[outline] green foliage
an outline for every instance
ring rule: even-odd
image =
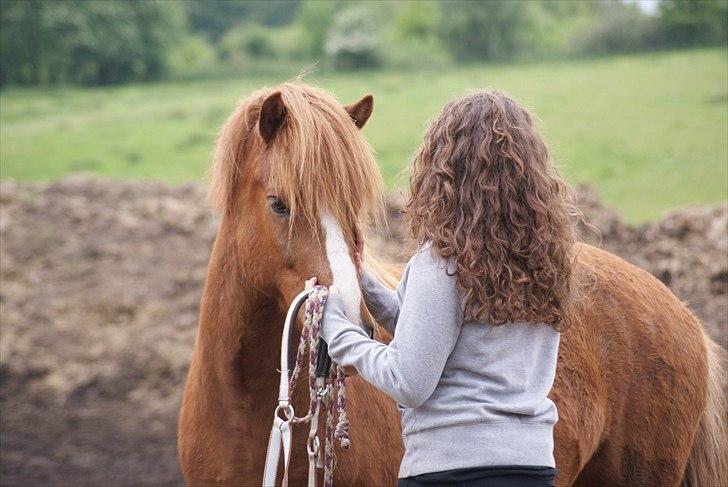
[[[0,86],[67,83],[93,85],[155,79],[167,76],[210,75],[234,72],[244,65],[247,71],[274,72],[298,62],[300,69],[320,60],[320,68],[339,70],[390,67],[418,70],[437,69],[463,62],[504,62],[548,59],[706,45],[725,45],[728,40],[728,0],[660,0],[657,16],[644,14],[632,0],[565,1],[539,0],[203,0],[0,0]]]
[[[196,35],[190,35],[184,39],[169,52],[168,64],[170,72],[174,75],[185,75],[201,73],[215,66],[217,62],[217,54],[214,48],[207,40],[204,36]]]
[[[672,46],[684,46],[725,44],[728,39],[728,0],[661,0],[659,7],[661,25],[665,43]]]
[[[598,16],[595,16],[592,22],[579,32],[575,34],[571,42],[574,52],[591,55],[598,54],[636,52],[654,49],[660,45],[660,36],[658,19],[646,15],[639,10],[636,5],[623,4],[619,2],[603,5]]]
[[[304,50],[302,32],[299,26],[294,24],[285,27],[269,28],[256,24],[243,24],[229,30],[221,40],[219,46],[221,58],[225,61],[237,65],[245,65],[251,62],[267,59],[288,60],[302,56]]]
[[[5,0],[0,3],[0,12],[2,36],[0,46],[0,83],[45,84],[70,81],[85,84],[112,84],[131,80],[156,79],[166,71],[166,62],[170,49],[184,33],[184,16],[178,5],[156,0],[133,0],[124,3],[95,0],[54,2],[35,0]]]
[[[534,59],[561,58],[571,55],[576,51],[573,40],[579,33],[592,27],[595,18],[601,16],[598,12],[604,2],[557,2],[543,1],[531,6],[535,10],[534,15],[538,20],[538,28],[531,30],[534,36],[531,40],[529,50],[521,57],[528,57]]]
[[[268,28],[257,24],[242,24],[233,29],[229,29],[221,40],[219,46],[221,56],[223,60],[240,63],[252,58],[260,59],[266,57],[272,57],[274,53],[274,49],[271,37]]]
[[[434,0],[411,0],[403,4],[396,13],[395,26],[396,37],[401,41],[422,40],[430,39],[436,35],[437,25],[440,18],[440,5]]]
[[[323,55],[327,35],[333,23],[333,18],[341,3],[333,0],[304,0],[301,5],[298,11],[296,22],[301,28],[305,37],[305,50],[306,54],[312,57],[317,58]]]
[[[438,24],[440,20],[440,4],[435,0],[412,0],[401,4],[393,13],[394,21],[392,26],[384,32],[383,43],[386,47],[382,52],[383,64],[401,69],[409,69],[419,71],[439,69],[452,64],[452,58],[440,39],[437,35]]]
[[[545,0],[535,0],[519,2],[507,0],[478,0],[452,1],[442,0],[439,31],[444,43],[459,61],[486,61],[559,56],[574,54],[599,54],[643,51],[675,47],[725,44],[728,39],[728,0],[660,0],[658,17],[649,16],[641,11],[635,3],[626,3],[619,0],[604,0],[596,2],[557,2]]]
[[[186,10],[188,22],[190,28],[193,32],[201,34],[216,42],[225,34],[227,30],[239,23],[245,18],[249,11],[249,7],[247,3],[242,1],[218,0],[196,1],[192,0],[183,2]]]
[[[299,24],[290,24],[277,28],[271,30],[275,55],[277,59],[300,61],[307,64],[305,41],[306,37],[303,30]]]
[[[335,69],[346,70],[376,67],[381,63],[380,49],[381,21],[373,4],[360,4],[342,10],[336,14],[333,24],[328,33],[325,45],[325,51]]]
[[[571,43],[573,52],[592,55],[613,53],[638,52],[669,48],[708,45],[724,45],[728,39],[728,0],[660,0],[658,16],[649,16],[638,9],[636,5],[613,1],[597,4],[592,21],[573,37]]]
[[[295,15],[300,0],[203,0],[184,0],[182,3],[186,10],[189,24],[192,31],[203,34],[213,41],[217,41],[230,29],[242,23],[255,23],[270,26],[278,26],[290,23]]]
[[[539,26],[537,15],[538,3],[532,2],[515,2],[507,0],[479,1],[471,0],[454,0],[443,3],[440,31],[441,39],[459,61],[491,60],[503,60],[526,53],[534,44]]]

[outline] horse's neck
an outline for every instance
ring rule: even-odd
[[[270,395],[274,399],[277,386],[275,370],[278,366],[280,332],[277,324],[282,323],[283,319],[272,300],[256,290],[250,281],[244,275],[232,233],[223,223],[213,248],[201,304],[200,325],[195,354],[195,372],[199,374],[198,381],[203,383],[207,394],[217,394],[222,415],[232,418],[255,413],[254,400]]]

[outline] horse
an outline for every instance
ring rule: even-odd
[[[356,227],[382,216],[381,177],[371,150],[360,131],[374,110],[371,95],[344,107],[328,93],[297,80],[255,92],[241,102],[222,127],[215,149],[210,196],[221,217],[201,301],[199,326],[180,411],[178,446],[183,475],[190,485],[260,485],[262,478],[266,446],[276,404],[281,330],[287,308],[308,277],[317,276],[320,284],[338,286],[347,305],[385,343],[392,338],[373,322],[364,305],[352,259],[356,246]],[[556,377],[550,397],[557,403],[559,418],[554,430],[558,486],[638,485],[728,486],[725,352],[709,338],[699,320],[657,278],[609,253],[583,243],[575,248],[575,278],[583,292],[570,311],[571,327],[562,334]],[[347,379],[351,445],[347,451],[336,446],[335,484],[341,485],[394,486],[403,449],[396,403],[354,374]],[[293,486],[307,483],[306,427],[294,426],[289,478]],[[307,391],[295,391],[292,402],[297,411],[307,410]]]

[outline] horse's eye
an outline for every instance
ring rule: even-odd
[[[290,211],[281,198],[273,196],[268,197],[268,202],[271,209],[276,215],[284,217],[288,217],[290,215]]]

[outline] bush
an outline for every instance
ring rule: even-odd
[[[0,83],[49,84],[69,81],[84,84],[108,84],[159,78],[167,71],[167,60],[171,50],[184,33],[184,15],[179,5],[161,1],[139,0],[124,2],[108,2],[99,0],[54,2],[3,0],[0,4],[0,67]]]
[[[305,50],[302,32],[300,26],[293,24],[283,27],[272,28],[256,24],[243,24],[235,28],[229,30],[222,38],[219,46],[221,58],[231,64],[244,65],[253,62],[267,59],[284,60],[290,60],[304,57]]]
[[[575,35],[571,42],[572,52],[581,54],[598,55],[612,53],[622,53],[643,51],[659,47],[659,26],[657,20],[642,13],[636,6],[624,5],[614,5],[595,18],[595,21],[583,30]]]
[[[373,9],[374,5],[361,4],[341,11],[335,16],[333,24],[327,36],[325,51],[335,69],[348,70],[375,67],[380,65],[380,24],[377,14]]]
[[[442,10],[439,32],[443,42],[459,61],[489,60],[505,60],[534,50],[537,46],[540,28],[539,15],[542,6],[535,2],[518,2],[505,0],[481,1],[464,1],[453,1],[446,3]]]
[[[436,36],[440,13],[439,4],[433,0],[411,0],[406,2],[398,9],[395,22],[395,26],[396,40],[405,41],[417,39],[431,39]]]
[[[250,23],[272,26],[286,25],[293,20],[299,0],[184,0],[182,4],[186,7],[188,23],[193,33],[201,34],[216,43],[227,31],[244,21]]]
[[[304,41],[306,54],[314,58],[321,57],[324,53],[324,48],[327,34],[332,25],[334,16],[339,4],[333,1],[307,0],[299,7],[296,22],[301,28],[305,38]]]
[[[302,28],[300,25],[294,23],[283,27],[271,29],[272,43],[276,57],[285,60],[291,60],[310,59],[306,44],[306,37]]]
[[[170,72],[175,75],[183,75],[203,72],[215,66],[217,59],[216,51],[203,36],[189,36],[171,51],[168,60]]]
[[[661,32],[663,43],[670,46],[683,47],[689,46],[719,44],[725,45],[728,40],[728,0],[693,0],[688,2],[683,0],[662,0],[659,5]]]
[[[243,64],[247,62],[251,59],[260,59],[266,57],[273,57],[274,51],[268,28],[257,24],[243,24],[227,31],[220,41],[219,47],[221,58],[226,61],[237,64]]]

